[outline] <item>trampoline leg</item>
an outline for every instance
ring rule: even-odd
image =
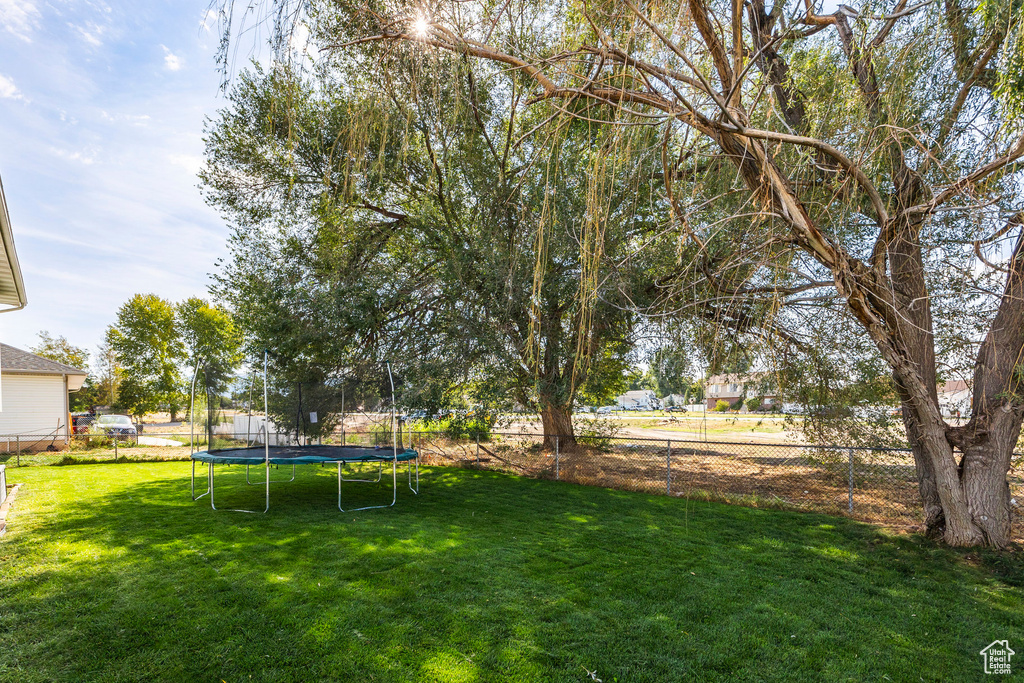
[[[408,485],[410,489],[414,494],[418,495],[419,483],[419,460],[417,456],[415,460],[415,467],[416,475],[415,479],[416,485],[413,489],[412,481],[413,461],[407,461],[408,469]]]
[[[214,466],[212,462],[209,465],[209,490],[211,501],[211,509],[217,510],[214,503]],[[266,489],[265,509],[261,513],[266,513],[269,509],[269,495],[270,489],[269,468],[269,464],[266,465],[266,479],[265,483]],[[225,510],[228,511],[248,513],[259,514],[258,510],[235,509]],[[248,481],[248,473],[247,478]]]
[[[293,464],[293,470],[291,478],[288,480],[272,480],[272,483],[289,483],[294,481],[296,476],[296,466],[297,465]],[[250,466],[247,462],[246,467],[246,483],[250,485],[261,485],[265,482],[250,482],[249,470]]]
[[[390,504],[369,506],[347,510],[342,507],[341,502],[341,488],[342,480],[341,469],[342,463],[338,461],[338,509],[343,512],[349,512],[385,508],[394,506],[397,500],[397,459],[392,459],[393,496],[392,500]]]
[[[209,463],[208,480],[208,485],[211,501],[211,509],[216,510],[214,502],[214,466],[212,462]]]
[[[208,481],[208,488],[207,492],[203,493],[196,497],[195,490],[195,460],[192,460],[191,465],[191,493],[193,501],[197,500],[209,494],[210,494],[211,490],[209,486],[209,478]]]
[[[375,479],[370,479],[348,478],[342,477],[342,481],[351,482],[376,483],[380,482],[382,478],[382,471],[383,465],[382,461],[378,463],[378,477]]]

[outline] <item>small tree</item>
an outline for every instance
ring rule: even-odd
[[[116,323],[107,329],[106,341],[114,353],[117,364],[122,368],[120,383],[115,403],[118,408],[139,417],[155,410],[162,404],[168,404],[173,421],[181,404],[179,361],[184,357],[184,350],[176,326],[174,307],[171,303],[152,294],[144,295],[136,294],[118,310]]]
[[[102,405],[109,406],[115,403],[121,377],[121,369],[118,363],[116,355],[109,343],[105,342],[97,348],[95,368],[97,377],[95,388],[96,392],[94,402],[90,405]]]
[[[215,372],[218,378],[222,380],[232,373],[240,365],[242,358],[242,336],[231,315],[227,310],[198,297],[192,297],[178,304],[175,310],[176,319],[184,347],[186,364],[190,374],[199,364]]]
[[[32,353],[51,360],[80,369],[88,369],[89,354],[86,349],[74,346],[63,336],[53,338],[48,331],[44,330],[38,333],[39,343],[35,346],[29,348]]]

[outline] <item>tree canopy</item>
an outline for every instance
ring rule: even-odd
[[[185,354],[175,323],[175,310],[171,303],[153,294],[136,294],[118,310],[116,322],[107,329],[106,341],[115,355],[120,372],[120,377],[115,406],[137,416],[154,411],[163,404],[168,405],[173,416],[181,406],[181,372],[178,364]]]
[[[416,60],[403,55],[392,60],[388,87],[356,87],[360,77],[344,64],[327,63],[315,78],[300,78],[286,69],[242,73],[231,95],[231,105],[209,129],[204,180],[208,198],[233,221],[232,259],[218,276],[217,294],[229,303],[256,346],[274,349],[276,373],[335,372],[382,358],[394,359],[407,405],[435,407],[460,398],[502,409],[518,404],[541,412],[546,435],[572,435],[571,408],[578,395],[603,395],[628,364],[636,309],[630,302],[648,296],[642,261],[633,257],[610,269],[606,258],[622,259],[656,227],[644,217],[642,203],[651,201],[653,167],[642,160],[623,167],[605,155],[615,147],[614,134],[573,119],[559,121],[544,112],[519,117],[508,92],[492,92],[467,63],[451,57],[426,69]],[[535,134],[558,141],[552,148],[536,146]],[[604,197],[601,206],[588,206],[594,195]]]

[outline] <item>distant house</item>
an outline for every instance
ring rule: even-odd
[[[69,438],[69,392],[79,391],[87,376],[87,371],[59,363],[4,344],[0,344],[0,428],[0,451],[13,450],[19,447],[23,450],[41,450],[50,446],[65,447]]]
[[[616,405],[619,410],[653,410],[661,407],[661,403],[652,390],[632,390],[616,398]]]
[[[760,372],[744,374],[728,374],[714,375],[708,378],[706,384],[706,404],[708,409],[715,408],[719,400],[723,400],[733,406],[749,398],[761,398],[763,405],[779,405],[778,391],[763,386],[768,373]]]
[[[954,380],[945,382],[938,386],[938,398],[940,410],[944,416],[949,417],[965,416],[970,412],[972,397],[972,391],[965,380]]]

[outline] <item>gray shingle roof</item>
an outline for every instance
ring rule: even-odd
[[[39,356],[8,345],[0,343],[0,373],[44,374],[49,375],[88,375],[87,371],[44,358]]]

